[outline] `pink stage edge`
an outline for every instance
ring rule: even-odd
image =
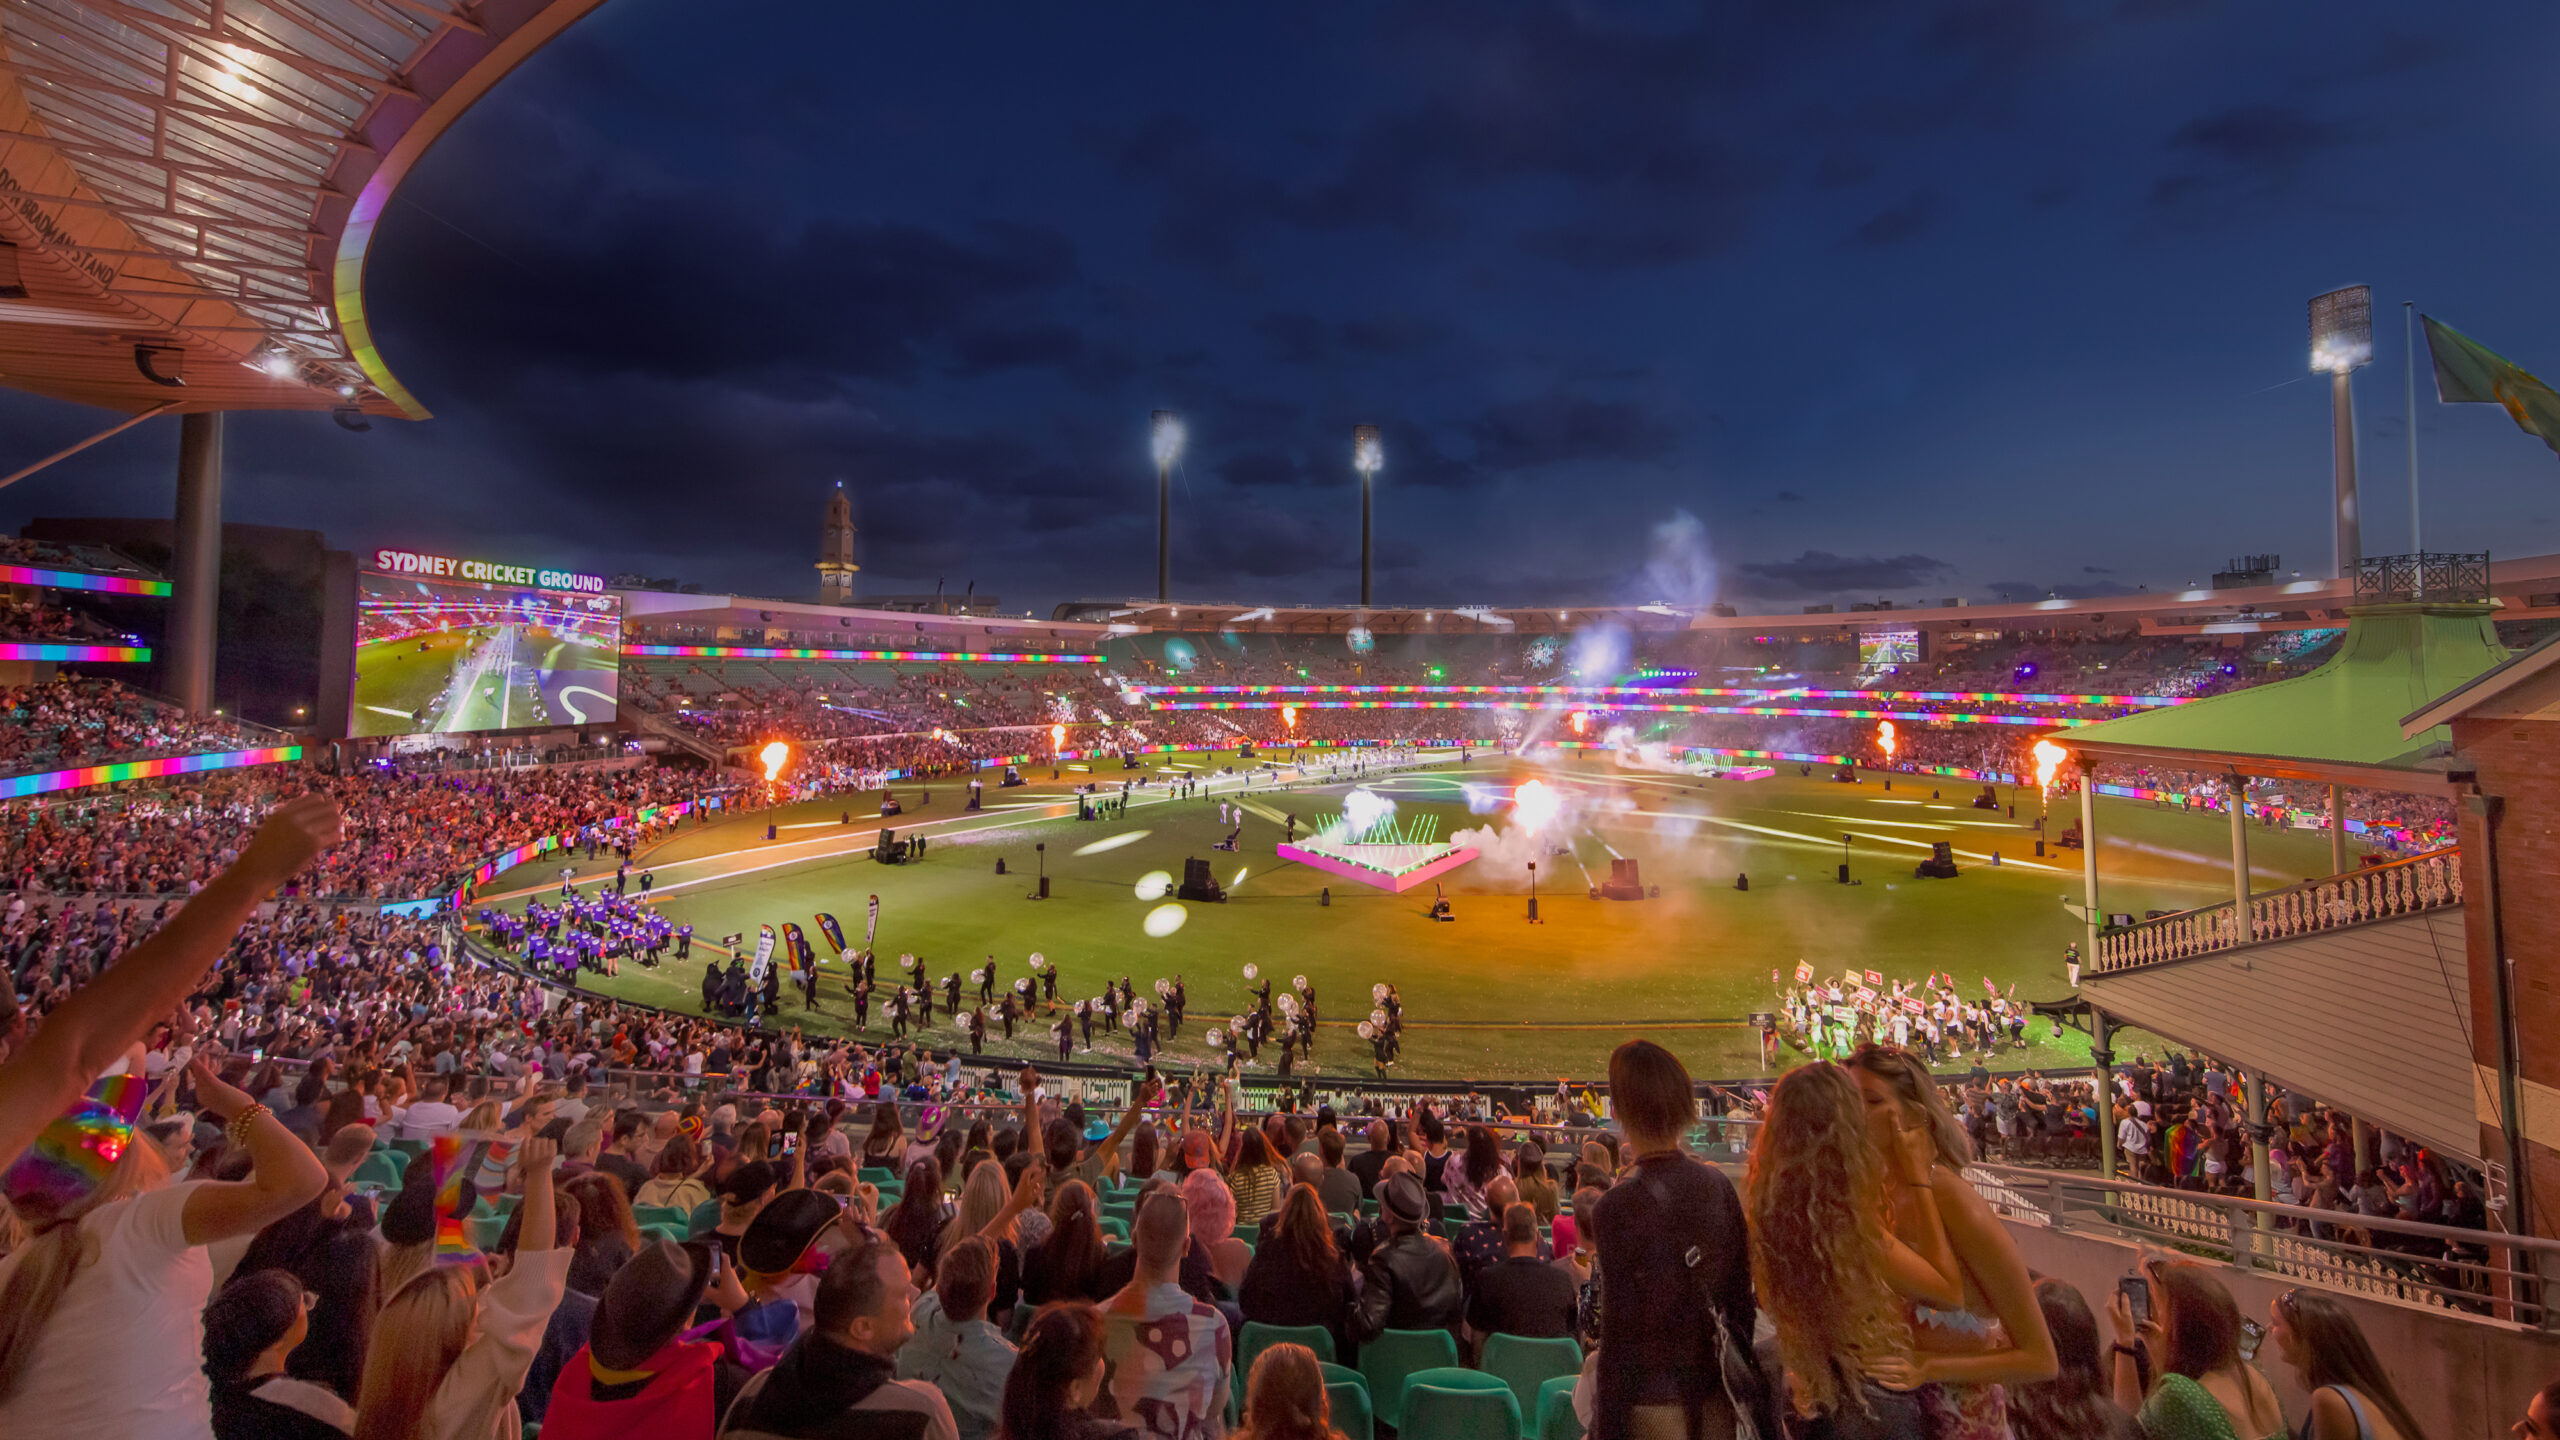
[[[1394,874],[1360,865],[1284,842],[1276,849],[1281,857],[1296,860],[1340,877],[1394,893],[1402,893],[1477,859],[1480,852],[1473,848],[1459,848],[1439,859],[1401,874]]]

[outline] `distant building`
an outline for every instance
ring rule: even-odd
[[[850,603],[854,597],[854,577],[859,568],[854,559],[855,528],[849,496],[839,480],[829,503],[823,528],[820,555],[815,567],[820,575],[819,600],[823,603]]]

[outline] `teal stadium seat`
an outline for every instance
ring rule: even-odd
[[[1585,1428],[1574,1410],[1573,1397],[1579,1374],[1552,1377],[1540,1386],[1537,1427],[1538,1440],[1582,1440]]]
[[[1540,1391],[1547,1381],[1558,1376],[1577,1376],[1583,1359],[1579,1345],[1570,1337],[1532,1338],[1498,1333],[1485,1338],[1478,1368],[1505,1381],[1518,1401],[1524,1425],[1523,1440],[1532,1435],[1540,1422]]]
[[[1490,1385],[1460,1386],[1426,1383],[1422,1377],[1436,1372],[1422,1372],[1406,1387],[1398,1440],[1485,1440],[1489,1437],[1517,1435],[1519,1424],[1518,1403],[1508,1386],[1492,1380]],[[1467,1371],[1442,1371],[1440,1376],[1477,1375]]]
[[[1396,1425],[1407,1377],[1416,1372],[1458,1366],[1459,1358],[1454,1336],[1442,1329],[1414,1331],[1387,1329],[1376,1339],[1361,1345],[1357,1367],[1368,1383],[1374,1416],[1385,1424]]]
[[[1282,1327],[1248,1320],[1237,1337],[1232,1375],[1234,1413],[1241,1414],[1252,1365],[1265,1348],[1284,1343],[1300,1344],[1313,1351],[1320,1362],[1330,1362],[1335,1354],[1331,1333],[1322,1326]]]

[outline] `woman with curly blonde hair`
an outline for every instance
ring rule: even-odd
[[[1750,1160],[1744,1191],[1755,1288],[1775,1327],[1797,1409],[1813,1419],[1805,1434],[1818,1440],[1921,1440],[1928,1432],[1916,1395],[1910,1331],[1897,1295],[1944,1307],[1962,1303],[1961,1272],[1927,1195],[1926,1176],[1933,1152],[1925,1131],[1908,1138],[1888,1157],[1870,1142],[1860,1090],[1842,1067],[1818,1061],[1789,1072],[1775,1089]],[[1919,1250],[1895,1237],[1887,1206],[1887,1167],[1919,1182],[1916,1203],[1927,1218]]]

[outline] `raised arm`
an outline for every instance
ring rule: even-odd
[[[1145,1107],[1152,1103],[1157,1091],[1156,1086],[1141,1079],[1133,1088],[1130,1101],[1118,1123],[1094,1153],[1094,1160],[1107,1170],[1125,1140],[1134,1130],[1143,1117]]]
[[[245,1112],[256,1111],[245,1127],[244,1144],[253,1162],[247,1180],[203,1184],[186,1197],[182,1217],[186,1241],[193,1246],[254,1233],[290,1214],[321,1193],[329,1178],[318,1157],[271,1114],[244,1092],[220,1080],[202,1059],[190,1062],[190,1078],[200,1105],[229,1126]]]
[[[1925,1380],[1965,1384],[2016,1384],[2041,1382],[2059,1373],[2056,1347],[2034,1292],[2034,1282],[2013,1238],[1970,1184],[1941,1165],[1932,1186],[1947,1237],[1964,1271],[1973,1278],[2009,1340],[2007,1348],[1977,1354],[1929,1356],[1921,1364]]]
[[[221,955],[258,904],[339,838],[340,812],[335,800],[313,793],[277,806],[237,859],[175,913],[161,929],[126,952],[60,1006],[0,1070],[0,1165],[14,1160],[44,1126],[74,1103],[103,1069],[179,1005]]]

